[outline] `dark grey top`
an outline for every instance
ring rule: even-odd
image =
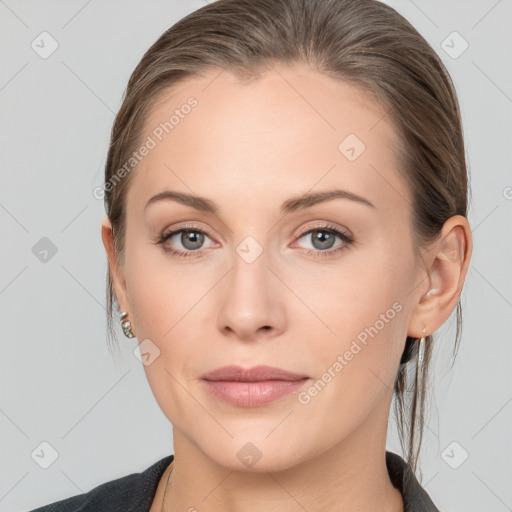
[[[131,474],[99,485],[86,493],[67,498],[33,510],[30,512],[149,512],[159,481],[165,470],[174,459],[174,455],[170,455],[153,464],[143,472]],[[426,491],[422,488],[415,475],[400,456],[392,452],[386,451],[386,462],[391,481],[396,488],[400,490],[404,503],[404,512],[440,512],[433,503]]]

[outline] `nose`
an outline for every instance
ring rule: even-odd
[[[280,334],[285,328],[285,312],[282,300],[282,282],[280,290],[278,278],[268,269],[264,251],[255,261],[249,263],[235,253],[232,267],[225,279],[219,293],[218,326],[224,335],[235,339],[248,341],[266,338],[272,338]]]

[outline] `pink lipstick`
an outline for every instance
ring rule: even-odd
[[[298,390],[311,378],[306,375],[289,372],[283,369],[269,366],[258,366],[248,369],[232,365],[219,368],[206,374],[201,377],[210,393],[216,397],[232,405],[242,407],[256,407],[265,405],[283,396]]]

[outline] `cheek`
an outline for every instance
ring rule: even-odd
[[[215,325],[215,318],[206,310],[205,301],[206,292],[212,285],[204,284],[206,275],[200,278],[191,267],[166,260],[167,256],[153,255],[158,249],[152,248],[144,250],[133,248],[126,262],[127,287],[135,330],[139,343],[146,342],[150,348],[154,344],[159,355],[151,364],[144,367],[150,383],[156,392],[162,388],[166,389],[175,382],[170,374],[187,379],[199,370],[189,367],[201,359],[201,355],[207,347],[208,336],[204,328],[209,328],[210,333]]]
[[[337,313],[332,315],[328,321],[337,334],[319,336],[314,352],[310,351],[309,358],[315,371],[314,380],[311,387],[306,389],[300,398],[299,402],[309,417],[313,416],[314,420],[309,420],[311,431],[325,436],[325,441],[347,436],[355,429],[364,422],[365,418],[375,410],[385,415],[384,409],[391,395],[402,349],[402,335],[404,331],[404,308],[398,301],[393,302],[395,295],[390,287],[387,292],[382,294],[382,300],[372,302],[368,300],[360,304],[339,300],[347,307],[338,309]]]
[[[282,274],[294,293],[304,301],[299,306],[302,311],[293,321],[299,320],[302,328],[310,331],[314,328],[327,347],[334,343],[338,348],[353,339],[357,338],[364,342],[365,339],[376,336],[388,338],[402,329],[404,325],[403,317],[406,295],[403,288],[408,279],[401,269],[405,268],[405,262],[385,261],[390,259],[381,255],[379,262],[376,258],[355,256],[342,261],[338,267],[333,267],[327,271],[321,267],[310,269],[308,273],[304,272],[298,273],[292,270]],[[381,249],[380,254],[385,254]]]
[[[180,418],[186,418],[199,413],[194,409],[195,403],[187,390],[193,386],[193,379],[205,369],[201,367],[207,347],[204,325],[206,321],[210,327],[214,324],[212,318],[205,318],[205,310],[201,301],[207,288],[191,281],[190,276],[185,278],[175,265],[172,274],[162,266],[159,268],[145,264],[143,260],[137,260],[133,254],[131,266],[132,278],[129,282],[130,290],[130,302],[133,308],[133,315],[137,337],[141,346],[141,355],[146,345],[150,353],[154,352],[158,355],[144,366],[146,377],[159,407],[173,425],[181,425]]]
[[[382,249],[379,261],[375,258],[372,264],[362,258],[356,258],[342,270],[335,270],[328,276],[311,275],[306,279],[294,279],[294,288],[299,296],[307,297],[308,311],[299,316],[304,340],[314,336],[317,378],[329,371],[337,376],[331,380],[339,382],[331,387],[341,389],[348,400],[365,399],[372,388],[377,392],[384,384],[389,385],[393,383],[407,333],[409,290],[413,274],[411,264],[390,251],[388,257]],[[323,380],[330,379],[327,373]],[[307,352],[307,345],[302,348]]]
[[[157,342],[171,337],[175,327],[193,306],[205,292],[205,288],[198,283],[193,274],[185,265],[177,263],[164,253],[160,246],[156,247],[149,243],[141,243],[134,247],[130,247],[130,251],[126,261],[126,277],[128,296],[133,311],[132,316],[134,321],[138,338],[142,337],[153,339]]]

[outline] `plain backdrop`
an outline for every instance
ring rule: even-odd
[[[93,196],[93,189],[101,185],[110,129],[129,76],[147,48],[174,22],[205,4],[204,0],[133,1],[65,0],[43,2],[0,0],[0,124],[2,129],[0,207],[1,258],[0,273],[1,364],[0,441],[0,511],[19,512],[89,490],[100,483],[144,469],[172,451],[172,428],[154,400],[140,362],[134,355],[138,340],[120,337],[122,357],[117,363],[106,348],[105,295],[106,261],[99,226],[104,215],[104,203]],[[420,31],[445,62],[455,83],[461,105],[473,196],[469,216],[474,238],[474,252],[462,298],[464,325],[461,344],[454,368],[450,365],[455,333],[453,317],[436,336],[436,352],[429,423],[426,428],[421,461],[421,482],[441,511],[494,512],[512,510],[511,461],[512,391],[510,369],[512,350],[512,257],[512,138],[512,3],[508,0],[425,0],[388,1]],[[391,414],[388,449],[401,454]]]

